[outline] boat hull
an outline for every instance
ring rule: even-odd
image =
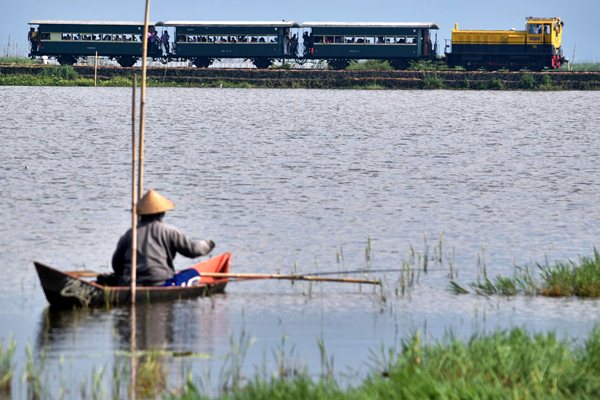
[[[44,293],[51,307],[63,309],[77,307],[104,307],[131,304],[131,287],[115,287],[100,285],[94,281],[85,279],[82,275],[76,271],[64,272],[39,262],[34,262]],[[136,303],[150,303],[161,301],[202,297],[224,292],[227,282],[227,278],[217,279],[206,277],[201,277],[199,284],[195,286],[148,287],[142,286],[136,287]],[[192,267],[201,272],[221,272],[228,273],[231,255],[230,253],[224,253]]]

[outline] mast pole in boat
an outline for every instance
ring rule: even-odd
[[[149,20],[150,0],[146,0],[145,16],[144,25],[144,30],[142,42],[142,71],[140,101],[139,136],[139,165],[138,198],[143,197],[143,181],[144,173],[143,175],[144,159],[144,143],[145,121],[144,113],[145,109],[146,86],[147,74],[147,64],[148,44]]]
[[[146,0],[144,24],[144,31],[142,41],[142,71],[140,101],[139,134],[138,167],[137,196],[135,186],[132,187],[132,197],[135,205],[132,211],[132,256],[131,279],[131,303],[135,305],[136,293],[137,267],[137,261],[134,265],[133,260],[137,260],[137,200],[142,197],[143,191],[144,144],[144,140],[145,120],[144,116],[146,89],[147,65],[148,44],[149,20],[150,0]],[[135,185],[135,177],[133,180]]]
[[[138,199],[137,176],[137,142],[136,138],[137,134],[136,129],[136,101],[137,79],[137,74],[134,74],[133,79],[132,104],[132,177],[131,181],[132,185],[131,189],[131,224],[132,228],[131,251],[131,301],[133,305],[135,302],[136,289],[137,269],[137,205]]]

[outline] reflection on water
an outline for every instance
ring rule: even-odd
[[[157,188],[175,201],[177,208],[165,218],[194,238],[213,237],[219,251],[232,251],[232,271],[277,273],[369,268],[399,268],[414,252],[431,254],[439,242],[446,261],[451,261],[463,282],[477,278],[477,258],[483,259],[490,274],[512,274],[513,266],[590,254],[600,235],[599,135],[600,115],[594,111],[600,95],[594,92],[529,93],[510,92],[149,89],[147,106],[145,186]],[[129,227],[130,90],[118,88],[15,88],[0,88],[5,111],[0,130],[0,192],[4,205],[0,230],[0,261],[4,275],[0,292],[0,337],[18,337],[20,365],[24,365],[24,345],[34,343],[37,355],[46,354],[49,376],[90,377],[94,367],[114,365],[129,347],[130,309],[84,310],[55,313],[48,310],[32,264],[34,258],[61,269],[85,268],[107,271],[117,238]],[[215,384],[232,340],[246,332],[255,338],[245,363],[245,375],[252,376],[257,366],[273,372],[277,367],[272,351],[284,342],[299,349],[296,360],[318,374],[320,359],[317,341],[322,339],[339,372],[365,371],[372,347],[391,346],[417,329],[425,332],[424,338],[441,338],[449,329],[467,337],[474,332],[523,324],[531,330],[555,330],[572,337],[584,336],[596,321],[597,301],[528,298],[502,299],[451,295],[445,270],[422,275],[410,295],[396,296],[392,290],[399,276],[386,273],[390,291],[385,302],[376,290],[340,284],[307,285],[265,280],[229,284],[226,296],[139,307],[136,314],[137,348],[191,354],[207,354],[211,358],[167,357],[171,378],[180,380],[188,367],[199,375],[210,373]],[[192,262],[177,257],[176,266],[183,268]]]

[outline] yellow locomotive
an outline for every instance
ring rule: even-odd
[[[449,66],[462,66],[468,69],[495,69],[506,68],[512,70],[526,68],[534,70],[541,70],[545,68],[558,68],[566,61],[563,55],[561,46],[564,23],[557,17],[548,18],[534,17],[528,17],[524,31],[512,30],[460,30],[457,23],[452,30],[451,46],[446,46],[445,53]]]

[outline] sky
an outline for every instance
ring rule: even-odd
[[[563,42],[563,52],[566,58],[575,62],[600,61],[600,37],[595,26],[600,15],[600,0],[505,0],[501,2],[489,0],[384,0],[305,0],[301,1],[249,0],[150,0],[150,21],[184,20],[259,21],[291,20],[299,22],[314,21],[367,22],[434,22],[439,25],[438,44],[441,50],[446,39],[450,39],[452,26],[457,22],[462,29],[523,29],[526,16],[559,16],[565,23]],[[65,0],[2,0],[3,5],[0,17],[0,55],[24,55],[28,52],[27,33],[29,20],[91,20],[144,21],[145,0],[87,0],[83,1]]]

